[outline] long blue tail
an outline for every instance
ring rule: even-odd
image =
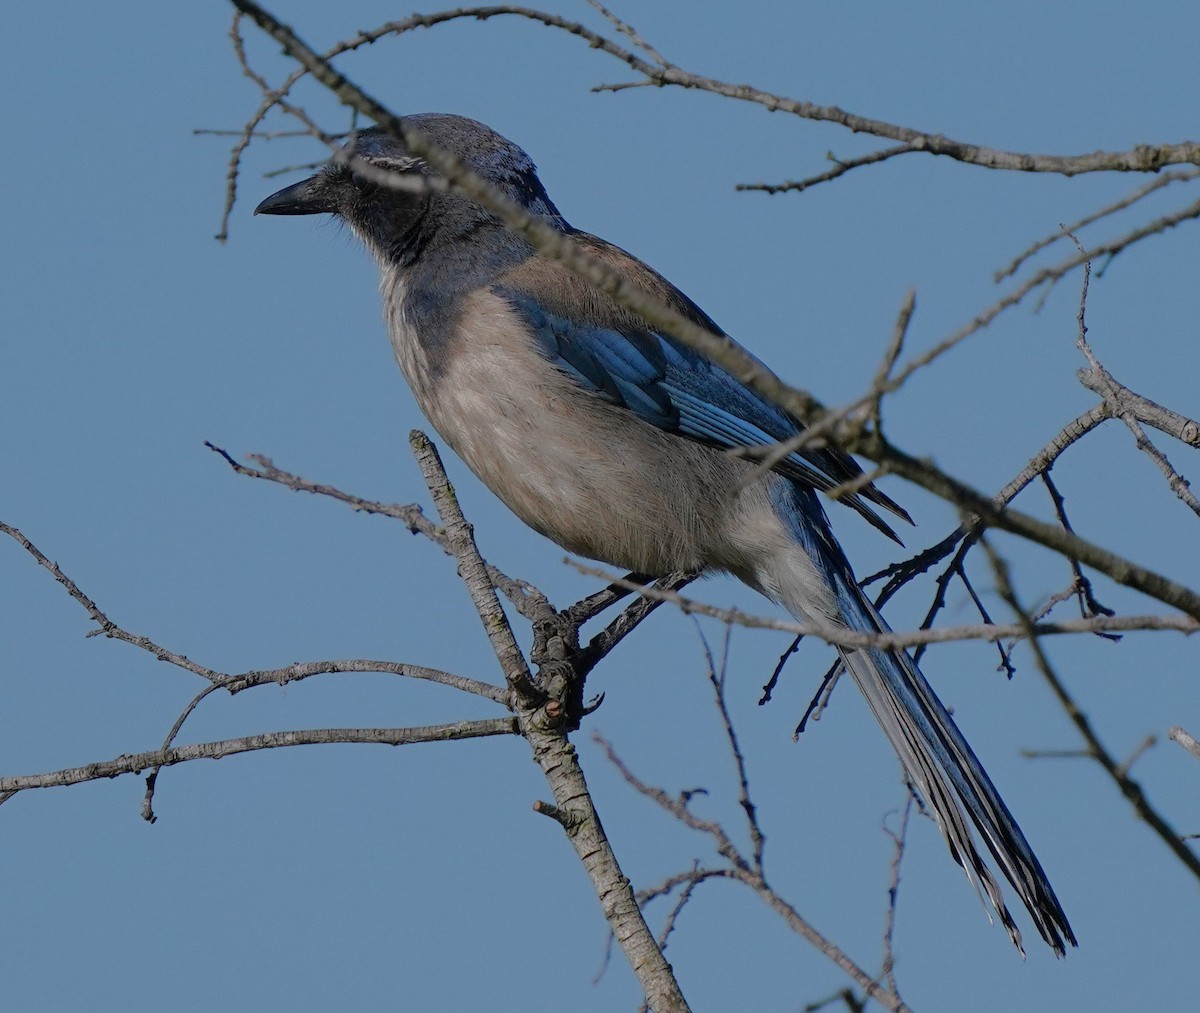
[[[908,780],[940,828],[952,854],[976,889],[982,888],[1017,948],[1024,954],[1020,933],[1004,901],[1000,887],[976,846],[967,821],[969,817],[998,866],[1028,910],[1041,935],[1059,957],[1065,955],[1066,942],[1076,947],[1077,941],[1060,904],[1034,852],[980,762],[951,717],[909,655],[904,650],[838,649],[842,659],[898,756]],[[798,490],[790,520],[808,555],[816,562],[833,589],[842,623],[851,630],[868,633],[889,632],[889,627],[859,587],[842,550],[834,538],[818,502]],[[811,621],[802,603],[790,609]]]
[[[976,846],[963,816],[964,808],[997,864],[1028,910],[1038,930],[1057,955],[1065,955],[1065,944],[1078,945],[1067,918],[1032,848],[980,762],[951,717],[906,651],[870,649],[839,652],[898,756],[908,778],[940,828],[953,855],[970,880],[983,888],[1015,945],[1024,954],[1020,933],[1004,902],[1001,890]],[[848,627],[863,632],[884,632],[890,629],[852,579],[848,582],[838,581],[837,593]]]

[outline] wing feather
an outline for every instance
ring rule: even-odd
[[[725,370],[666,335],[659,334],[554,262],[533,256],[498,280],[492,290],[507,300],[527,324],[542,354],[584,387],[664,431],[726,450],[766,448],[795,437],[803,430],[799,422],[747,388]],[[773,467],[775,471],[825,493],[863,474],[854,458],[833,448],[817,448],[791,453]],[[579,232],[575,237],[620,267],[651,292],[714,333],[724,333],[684,295],[634,257],[598,239]],[[900,541],[889,525],[867,504],[874,503],[909,521],[908,513],[870,483],[858,491],[839,498],[889,537]]]

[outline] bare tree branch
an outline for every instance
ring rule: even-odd
[[[527,714],[518,716],[523,733],[533,748],[534,756],[554,791],[556,803],[552,815],[561,826],[597,890],[609,926],[642,984],[648,1006],[657,1013],[685,1013],[689,1008],[671,970],[648,927],[628,879],[623,876],[594,806],[576,753],[563,736],[530,721]],[[545,802],[535,808],[546,810]]]
[[[855,133],[865,133],[899,142],[915,152],[921,151],[988,168],[1030,172],[1050,172],[1069,176],[1097,171],[1156,172],[1171,164],[1200,163],[1200,143],[1139,145],[1126,152],[1094,152],[1072,156],[1046,155],[1005,151],[959,141],[952,138],[854,114],[841,109],[788,98],[748,85],[735,85],[685,71],[652,55],[659,63],[651,63],[579,23],[540,10],[510,5],[490,5],[458,8],[427,15],[416,14],[362,33],[338,47],[338,54],[374,42],[383,37],[463,19],[483,21],[499,16],[516,16],[576,36],[593,48],[615,57],[643,76],[647,84],[699,90],[763,106],[771,112],[786,112],[805,119],[836,123]],[[251,6],[234,0],[238,7],[258,20]]]
[[[711,838],[715,850],[729,863],[728,876],[747,885],[798,934],[833,961],[863,989],[868,996],[896,1013],[909,1010],[901,999],[881,985],[848,957],[838,946],[818,931],[767,884],[761,870],[743,855],[719,823],[701,819],[689,809],[686,797],[673,797],[663,789],[651,786],[640,780],[617,755],[611,744],[598,735],[592,736],[621,775],[636,791],[654,802],[684,825]]]
[[[507,697],[503,690],[488,683],[424,666],[380,660],[358,659],[300,662],[277,668],[229,674],[202,666],[159,645],[147,637],[131,633],[109,619],[77,585],[16,528],[0,520],[0,531],[11,536],[62,584],[72,598],[81,603],[101,628],[87,635],[101,634],[130,644],[208,680],[212,685],[199,695],[184,713],[183,718],[213,689],[220,688],[234,694],[253,687],[269,684],[284,685],[317,675],[339,673],[386,673],[440,684],[506,705]]]
[[[590,668],[601,660],[654,610],[667,599],[646,595],[639,595],[626,609],[603,630],[596,634],[589,642],[585,650],[586,663]],[[677,591],[693,581],[697,575],[693,573],[678,573],[662,578],[653,585],[668,593]],[[645,586],[644,582],[633,580],[621,586],[626,593]]]
[[[458,570],[489,636],[511,692],[510,705],[516,713],[518,732],[526,739],[553,792],[555,803],[536,806],[559,822],[591,880],[612,931],[643,986],[647,1003],[658,1013],[687,1013],[689,1008],[670,967],[649,930],[628,879],[624,876],[597,814],[576,754],[562,730],[572,717],[566,695],[582,690],[582,678],[574,674],[571,655],[577,652],[577,631],[563,626],[558,617],[548,614],[535,624],[534,659],[540,658],[539,679],[535,682],[502,609],[473,538],[473,531],[460,509],[435,447],[422,432],[414,430],[409,438],[450,540]]]
[[[1200,501],[1192,491],[1188,480],[1176,471],[1164,453],[1157,448],[1143,429],[1136,412],[1125,407],[1136,402],[1144,414],[1150,414],[1160,423],[1159,428],[1169,431],[1168,426],[1180,433],[1182,441],[1194,445],[1200,437],[1200,430],[1194,422],[1134,394],[1114,381],[1111,376],[1096,360],[1085,340],[1081,345],[1092,364],[1090,370],[1081,370],[1079,376],[1082,383],[1102,396],[1111,415],[1124,421],[1134,436],[1136,446],[1151,458],[1167,480],[1168,486],[1187,507],[1200,517]]]
[[[1065,450],[1103,422],[1113,418],[1132,418],[1156,428],[1192,446],[1200,446],[1200,425],[1185,416],[1167,409],[1121,385],[1104,370],[1101,383],[1095,368],[1103,369],[1092,354],[1089,358],[1097,365],[1079,372],[1080,381],[1105,399],[1066,425],[991,501],[998,508],[1007,505],[1035,478],[1040,476],[1050,491],[1063,530],[1073,531],[1064,514],[1062,499],[1049,476],[1050,469]],[[860,582],[865,586],[885,577],[890,578],[875,600],[880,607],[903,585],[936,563],[958,545],[954,560],[937,580],[938,592],[920,628],[927,629],[945,604],[948,582],[954,575],[961,578],[986,621],[988,617],[970,587],[963,564],[978,535],[979,527],[963,525],[940,542],[905,561],[892,565]],[[1073,591],[1080,592],[1085,618],[1097,613],[1112,614],[1098,603],[1076,559],[1068,556],[1076,579]],[[1078,322],[1081,337],[1086,334],[1085,315],[1091,261],[1085,261]],[[1006,653],[1002,650],[1002,665],[1011,670]],[[918,657],[925,648],[922,644],[917,653]],[[1100,636],[1113,636],[1097,630]],[[879,386],[878,373],[874,387]]]
[[[1086,307],[1091,265],[1090,260],[1085,266],[1079,310],[1077,316],[1078,327],[1077,346],[1087,359],[1090,366],[1086,380],[1082,374],[1080,380],[1101,395],[1107,404],[1111,405],[1110,398],[1116,398],[1117,391],[1107,372],[1097,359],[1087,339]],[[1122,419],[1134,435],[1137,447],[1151,457],[1167,479],[1169,487],[1196,515],[1200,517],[1200,502],[1191,491],[1189,484],[1171,465],[1164,454],[1152,443],[1132,413],[1113,413]],[[1191,420],[1182,420],[1184,430],[1189,422],[1193,432],[1200,432]],[[1082,254],[1083,248],[1075,236],[1071,235],[1071,239]]]
[[[222,457],[236,473],[248,477],[277,483],[293,490],[329,497],[346,504],[359,513],[382,515],[400,521],[411,533],[420,534],[441,547],[449,555],[453,555],[446,530],[427,519],[419,505],[388,503],[369,500],[345,492],[331,485],[313,482],[277,467],[270,458],[259,454],[248,455],[260,468],[252,468],[237,460],[227,451],[205,440],[205,446]],[[529,582],[510,577],[489,563],[488,572],[494,586],[510,600],[524,616],[530,618],[532,609],[543,607],[547,604],[544,595]]]
[[[1190,418],[1166,408],[1147,398],[1134,392],[1116,380],[1102,365],[1100,374],[1093,368],[1079,370],[1077,375],[1081,383],[1104,398],[1104,409],[1110,417],[1124,418],[1130,416],[1138,422],[1151,426],[1193,448],[1200,448],[1200,424]]]
[[[445,543],[455,558],[508,678],[509,690],[435,669],[359,659],[298,663],[281,668],[228,675],[190,664],[183,666],[208,678],[210,685],[193,699],[177,719],[161,749],[41,774],[0,778],[0,803],[29,788],[72,784],[150,769],[142,815],[153,821],[153,798],[160,769],[185,761],[276,747],[331,742],[370,742],[401,744],[515,733],[527,739],[553,791],[556,802],[548,808],[563,827],[594,884],[613,933],[623,947],[656,1012],[685,1013],[687,1004],[643,917],[629,881],[622,873],[591,802],[575,752],[563,730],[577,716],[564,694],[581,691],[588,667],[578,644],[577,628],[603,600],[595,599],[560,616],[533,587],[525,597],[535,628],[534,658],[539,658],[541,683],[558,695],[552,697],[535,684],[496,598],[488,569],[478,552],[434,447],[421,433],[413,433],[412,444],[446,528],[436,529],[417,512],[418,527]],[[173,740],[198,704],[217,687],[234,692],[269,683],[279,684],[338,671],[383,671],[442,684],[516,709],[516,716],[405,729],[330,729],[268,733],[209,743],[174,747]],[[133,636],[111,622],[69,578],[16,529],[5,524],[1,529],[15,539],[79,601],[105,632],[175,662],[180,657],[144,637]],[[593,663],[650,613],[645,607],[627,612],[610,627]],[[360,505],[366,502],[279,472],[267,463],[263,477]],[[413,521],[413,509],[375,510]]]
[[[228,676],[224,685],[232,694],[256,686],[270,684],[283,685],[321,674],[356,673],[375,673],[392,674],[413,679],[432,682],[470,694],[485,698],[502,705],[507,705],[507,694],[503,689],[486,682],[424,666],[373,659],[339,659],[324,661],[298,662],[277,669],[253,670]]]
[[[832,645],[851,647],[875,647],[887,649],[963,640],[995,641],[1008,638],[1022,638],[1028,631],[1021,623],[1000,624],[996,623],[940,629],[921,629],[907,632],[865,633],[837,627],[748,614],[736,609],[724,609],[683,596],[667,588],[629,582],[629,588],[642,596],[672,603],[686,614],[701,615],[750,628],[769,629],[805,636],[815,636]],[[1033,629],[1037,636],[1141,630],[1173,630],[1188,634],[1200,631],[1200,622],[1185,616],[1103,616],[1034,624]],[[623,579],[607,570],[566,558],[568,563],[583,573],[621,584]]]
[[[526,702],[543,703],[546,695],[534,684],[527,662],[517,643],[507,617],[500,604],[486,566],[474,540],[473,529],[464,518],[458,506],[456,496],[442,465],[437,449],[421,431],[413,430],[410,434],[410,442],[447,533],[449,547],[458,564],[458,572],[470,595],[510,688]]]
[[[1175,726],[1169,730],[1169,737],[1191,753],[1198,759],[1200,759],[1200,742],[1181,727]]]
[[[1066,226],[1062,226],[1054,232],[1031,245],[1004,268],[996,272],[994,279],[997,283],[1015,274],[1024,262],[1045,248],[1094,223],[1131,206],[1150,194],[1174,182],[1194,180],[1200,175],[1200,170],[1183,170],[1163,173],[1153,180],[1140,187],[1127,196]]]
[[[102,635],[109,638],[123,641],[150,653],[159,659],[200,676],[210,681],[219,683],[223,678],[222,674],[200,665],[181,655],[171,651],[146,637],[133,635],[114,623],[55,563],[51,561],[17,528],[0,521],[0,532],[8,535],[15,540],[66,589],[69,595],[84,608],[100,628],[89,632],[88,636]]]
[[[1128,770],[1102,744],[1087,715],[1078,705],[1050,664],[1042,648],[1034,625],[1019,602],[1013,589],[1006,562],[993,550],[985,538],[981,538],[981,544],[987,553],[997,580],[998,591],[1011,607],[1021,623],[1026,626],[1028,639],[1039,670],[1067,715],[1085,741],[1088,753],[1109,775],[1132,806],[1136,815],[1149,825],[1194,876],[1200,879],[1200,858],[1188,847],[1183,838],[1149,801],[1140,783],[1129,776]]]
[[[156,769],[199,759],[217,759],[236,754],[267,749],[306,745],[342,743],[366,743],[396,746],[420,743],[517,734],[514,718],[506,717],[408,728],[335,728],[270,732],[236,738],[123,755],[110,760],[40,774],[17,776],[0,776],[0,792],[10,794],[31,789],[63,786],[140,772],[152,767]]]

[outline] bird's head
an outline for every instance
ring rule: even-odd
[[[411,152],[404,142],[376,127],[356,133],[348,144],[315,175],[276,192],[258,204],[254,214],[300,215],[328,213],[340,217],[375,251],[391,255],[411,246],[418,234],[427,239],[435,233],[467,234],[492,215],[473,201],[447,187],[437,172],[421,157]],[[566,225],[537,177],[535,165],[523,150],[482,123],[453,114],[418,114],[401,117],[401,124],[418,132],[442,150],[452,155],[533,214],[545,216],[557,224]]]

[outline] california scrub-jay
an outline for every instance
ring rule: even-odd
[[[256,214],[336,214],[363,240],[379,264],[385,316],[397,359],[425,415],[470,468],[522,521],[571,552],[647,575],[694,570],[729,572],[806,622],[875,633],[889,628],[860,589],[827,520],[818,495],[862,474],[854,460],[836,449],[803,449],[764,474],[728,450],[767,446],[797,435],[801,424],[690,348],[659,332],[554,260],[544,257],[479,203],[441,183],[427,163],[386,132],[370,128],[355,135],[347,151],[376,169],[402,174],[418,185],[404,190],[386,187],[338,157],[318,173],[265,199]],[[1018,949],[1021,936],[967,825],[970,820],[1056,955],[1077,942],[1037,858],[970,746],[906,651],[896,649],[837,649],[968,879],[982,886]],[[525,152],[481,123],[455,115],[421,114],[400,120],[639,287],[713,333],[723,333],[702,310],[653,270],[623,250],[570,226],[550,200]],[[870,503],[906,516],[885,494],[866,484],[842,500],[887,532]]]

